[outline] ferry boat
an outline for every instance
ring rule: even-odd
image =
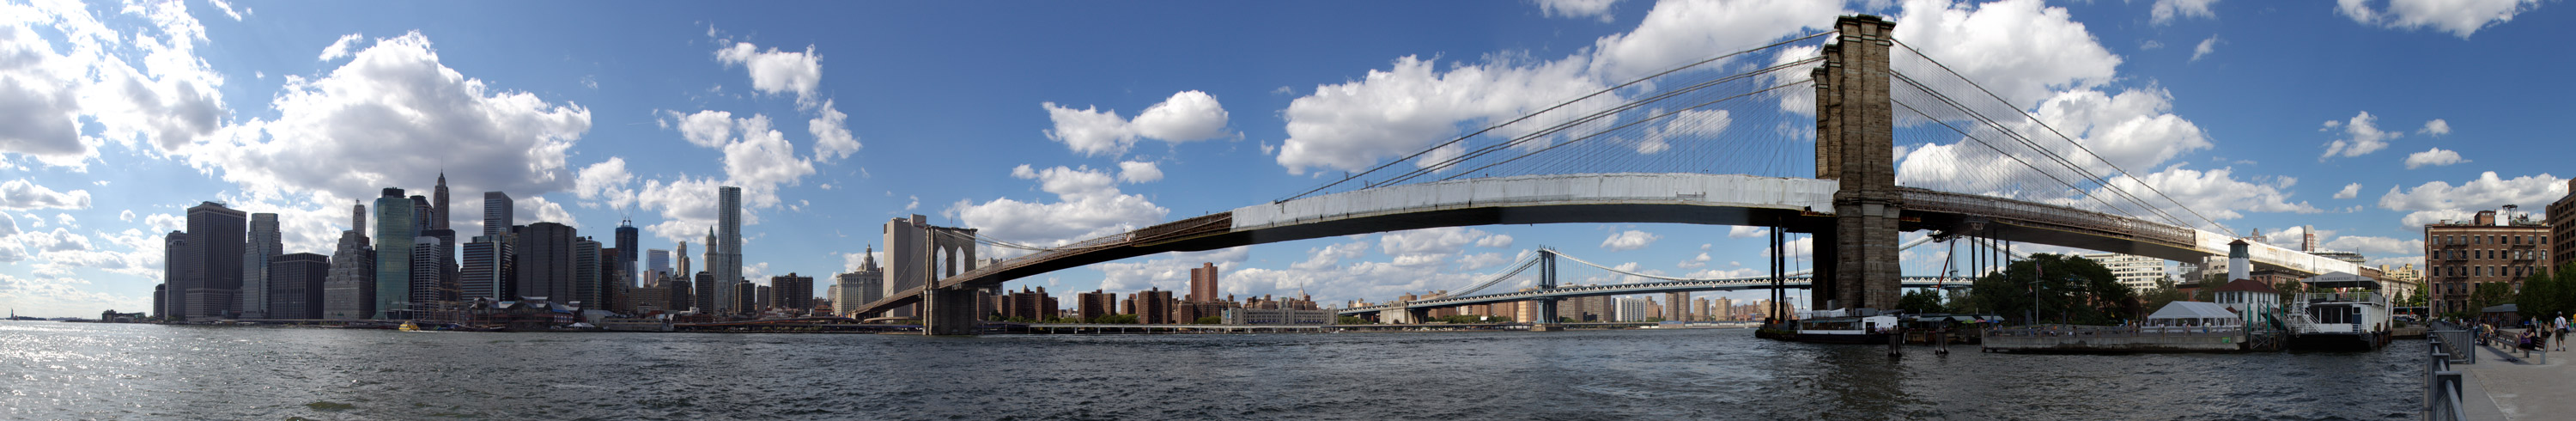
[[[1898,326],[1900,318],[1891,314],[1881,314],[1871,309],[1846,309],[1808,312],[1807,317],[1794,321],[1793,327],[1785,332],[1767,335],[1769,338],[1797,342],[1841,344],[1885,344],[1892,335],[1885,330]]]
[[[2312,291],[2336,291],[2298,294],[2290,303],[2286,323],[2289,348],[2297,350],[2373,350],[2385,345],[2390,341],[2391,307],[2386,296],[2378,294],[2379,283],[2374,279],[2352,274],[2337,272],[2308,278],[2301,281]]]

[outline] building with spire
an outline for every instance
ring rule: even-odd
[[[376,268],[373,248],[368,245],[366,209],[365,204],[353,204],[352,229],[343,231],[334,253],[330,258],[329,272],[323,283],[323,301],[319,304],[322,318],[332,320],[352,320],[368,318],[373,315],[376,288],[374,275]]]
[[[884,287],[884,271],[874,258],[873,247],[869,246],[863,253],[863,261],[855,271],[838,275],[839,293],[832,297],[836,315],[861,319],[879,316],[874,314],[868,315],[857,315],[852,313],[859,307],[883,298],[885,294]]]
[[[446,230],[450,229],[449,221],[450,217],[450,197],[446,179],[442,170],[439,174],[434,188],[432,201],[433,207],[429,228],[436,230]],[[449,243],[453,245],[453,239],[449,238]]]

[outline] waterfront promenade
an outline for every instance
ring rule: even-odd
[[[2576,357],[2576,352],[2550,352],[2543,364],[2541,355],[2536,353],[2529,357],[2507,347],[2481,346],[2479,360],[2476,364],[2464,364],[2452,366],[2464,374],[2463,395],[2471,399],[2462,404],[2470,420],[2531,420],[2566,419],[2576,412],[2576,391],[2576,366],[2567,361]],[[2520,329],[2505,329],[2511,334],[2518,334]],[[2482,395],[2486,400],[2475,400]]]

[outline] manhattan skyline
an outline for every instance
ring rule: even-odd
[[[184,226],[185,208],[213,200],[250,213],[277,213],[283,253],[331,253],[355,203],[389,187],[425,194],[442,171],[451,178],[455,232],[484,232],[482,191],[508,193],[519,223],[556,222],[600,234],[631,218],[642,230],[639,248],[670,250],[719,226],[717,186],[741,186],[741,277],[761,282],[791,272],[819,277],[855,266],[886,220],[916,214],[1004,241],[1048,246],[1277,199],[1566,97],[1564,88],[1616,83],[1643,71],[1813,32],[1841,13],[1879,13],[1969,74],[2142,174],[2234,231],[2295,236],[2314,225],[2324,248],[2363,252],[2373,265],[2420,262],[2420,225],[2512,204],[2531,214],[2567,191],[2547,158],[2569,84],[2544,82],[2571,61],[2545,43],[2565,37],[2566,5],[2510,3],[2506,9],[2419,11],[2368,1],[2349,5],[2166,0],[2154,2],[1601,2],[1216,5],[1011,3],[1003,7],[890,4],[673,4],[590,17],[602,3],[320,4],[236,2],[0,6],[0,50],[34,58],[36,66],[0,67],[0,112],[29,118],[0,129],[1,305],[48,317],[146,309],[163,267],[162,234]],[[1011,282],[1059,291],[1187,290],[1188,270],[1210,261],[1224,270],[1226,295],[1311,293],[1327,305],[1460,287],[1543,244],[1673,277],[1752,276],[1763,272],[1761,235],[1748,227],[1641,224],[1570,224],[1429,229],[1130,259]],[[1900,152],[1937,153],[1952,140],[1900,139]],[[1939,254],[1910,252],[1908,271],[1938,269]],[[1628,281],[1605,273],[1567,273],[1571,284]]]

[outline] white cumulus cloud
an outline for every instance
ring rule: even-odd
[[[1039,190],[1055,196],[1055,201],[1024,201],[1007,198],[998,198],[979,204],[961,200],[951,208],[965,226],[980,229],[982,235],[1003,241],[1043,246],[1061,245],[1084,239],[1133,230],[1162,221],[1170,210],[1154,204],[1142,195],[1122,193],[1117,187],[1115,177],[1107,171],[1087,168],[1056,167],[1040,170],[1022,164],[1013,170],[1013,177],[1039,181]]]
[[[2346,186],[2333,195],[2333,199],[2349,199],[2357,197],[2362,184],[2357,183],[2351,183]]]
[[[1140,139],[1153,139],[1176,143],[1220,138],[1228,134],[1223,130],[1230,116],[1212,95],[1193,90],[1176,93],[1164,101],[1151,106],[1132,120],[1122,118],[1113,110],[1101,110],[1096,107],[1086,107],[1079,110],[1049,102],[1040,104],[1047,110],[1054,128],[1045,132],[1047,137],[1087,156],[1102,155],[1122,155]]]
[[[774,47],[764,51],[750,42],[737,42],[715,52],[716,59],[729,66],[742,65],[748,73],[755,91],[771,94],[793,93],[797,95],[799,105],[815,104],[821,77],[821,57],[814,53],[815,47],[809,44],[804,51],[782,51]]]
[[[2327,121],[2320,130],[2341,128],[2347,137],[2329,142],[2325,153],[2319,157],[2320,162],[2339,155],[2343,157],[2355,157],[2384,149],[2387,145],[2387,141],[2403,136],[2403,132],[2389,132],[2379,129],[2375,123],[2376,117],[2364,110],[2348,121]]]
[[[2384,3],[2385,9],[2373,6],[2374,0],[2337,0],[2336,12],[2359,24],[2396,29],[2429,29],[2450,33],[2464,40],[2479,30],[2511,21],[2515,16],[2538,8],[2541,2],[2537,0],[2389,0]]]
[[[1600,248],[1612,251],[1621,251],[1643,249],[1660,239],[1660,235],[1637,230],[1627,230],[1613,233],[1601,243]]]
[[[2219,0],[2158,0],[2153,5],[2151,11],[2151,23],[2158,25],[2169,24],[2178,18],[2188,17],[2215,18],[2216,14],[2211,7]]]
[[[2433,148],[2426,151],[2410,154],[2404,161],[2407,169],[2415,169],[2426,166],[2446,166],[2470,161],[2462,158],[2457,152],[2438,148]]]
[[[1603,22],[1611,22],[1611,16],[1609,15],[1610,7],[1619,0],[1536,0],[1544,16],[1553,17],[1582,18],[1596,18]]]

